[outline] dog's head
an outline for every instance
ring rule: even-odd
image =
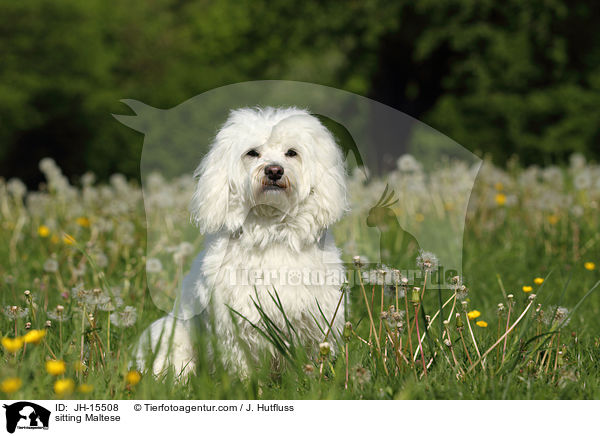
[[[197,170],[198,183],[192,202],[192,216],[203,232],[210,233],[223,229],[232,232],[238,230],[251,212],[259,216],[266,222],[270,219],[279,223],[287,217],[294,217],[301,213],[304,217],[311,216],[314,222],[301,224],[319,231],[338,220],[346,208],[345,168],[342,154],[332,135],[317,119],[306,111],[294,108],[279,108],[249,109],[245,108],[232,111]]]

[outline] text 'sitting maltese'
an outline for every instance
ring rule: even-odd
[[[325,230],[342,217],[347,207],[344,159],[332,134],[309,112],[295,108],[245,108],[232,111],[196,171],[198,182],[192,201],[192,217],[206,237],[205,250],[198,255],[183,282],[181,293],[171,313],[156,321],[145,330],[138,345],[136,355],[138,367],[145,368],[148,355],[155,355],[151,370],[157,375],[172,365],[178,374],[185,375],[194,371],[196,334],[215,331],[225,366],[243,376],[265,350],[273,352],[272,347],[247,320],[232,314],[231,308],[253,323],[260,324],[260,316],[252,300],[259,299],[267,316],[283,330],[285,325],[284,317],[269,294],[276,290],[286,315],[297,332],[299,342],[316,349],[327,327],[318,305],[328,321],[332,319],[340,297],[345,275],[339,252]],[[343,304],[335,318],[331,334],[337,334],[344,326]]]

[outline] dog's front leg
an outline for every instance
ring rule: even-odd
[[[184,377],[195,370],[194,353],[192,332],[194,327],[194,321],[177,319],[170,314],[151,324],[142,334],[136,350],[136,363],[139,369],[151,369],[155,375],[160,375],[172,366],[177,376]]]

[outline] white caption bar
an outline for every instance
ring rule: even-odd
[[[571,434],[592,424],[598,408],[597,401],[398,401],[185,401],[155,400],[101,401],[56,401],[34,400],[12,401],[6,400],[0,423],[10,433],[21,435],[32,434],[31,430],[48,430],[42,434],[78,435],[106,435],[116,431],[134,436],[138,434],[169,435],[174,431],[183,431],[197,436],[218,431],[227,434],[247,435],[254,434],[266,435],[311,434],[379,434],[378,432],[434,434],[495,434],[497,430],[518,428],[520,435],[531,429],[537,434]]]

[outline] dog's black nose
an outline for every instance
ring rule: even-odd
[[[279,180],[283,176],[284,170],[282,166],[278,165],[267,165],[264,170],[266,175],[270,180],[275,181]]]

